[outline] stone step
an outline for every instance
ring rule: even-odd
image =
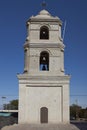
[[[1,129],[2,130],[81,130],[79,129],[74,125],[72,124],[55,124],[57,125],[51,124],[45,124],[37,125],[33,124],[35,125],[31,124],[33,125],[25,124],[20,125],[14,124],[16,125],[6,126]]]

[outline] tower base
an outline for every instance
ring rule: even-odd
[[[47,130],[81,130],[75,126],[76,125],[70,124],[54,124],[56,125],[52,124],[47,124],[35,125],[31,124],[33,125],[25,124],[21,124],[23,125],[19,125],[7,126],[1,129],[4,130],[42,130],[40,129]]]

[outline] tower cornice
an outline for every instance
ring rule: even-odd
[[[43,44],[39,43],[29,43],[29,45],[27,45],[28,46],[32,48],[59,48],[64,49],[65,47],[66,46],[62,43],[41,43]],[[26,43],[25,45],[26,47]]]
[[[29,22],[36,22],[34,23],[39,22],[56,22],[60,24],[61,25],[62,25],[62,21],[59,19],[54,18],[52,19],[44,19],[46,18],[42,19],[31,18],[27,21],[27,25]]]
[[[36,81],[35,80],[40,82],[41,81],[51,81],[49,82],[54,81],[58,81],[58,82],[62,80],[63,81],[69,81],[71,76],[70,75],[56,76],[40,76],[42,75],[38,76],[31,76],[28,74],[21,74],[17,75],[17,76],[19,80],[23,80],[34,81],[32,80]]]

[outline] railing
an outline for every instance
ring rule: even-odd
[[[0,110],[0,112],[12,112],[10,113],[18,112],[18,110]]]

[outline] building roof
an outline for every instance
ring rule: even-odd
[[[51,18],[52,17],[50,13],[46,10],[41,10],[38,15],[34,16],[37,18]]]
[[[52,16],[48,11],[44,9],[45,10],[41,10],[36,16],[31,16],[29,20],[27,21],[55,21],[60,22],[61,25],[62,23],[62,22],[59,17],[55,16],[57,17]]]

